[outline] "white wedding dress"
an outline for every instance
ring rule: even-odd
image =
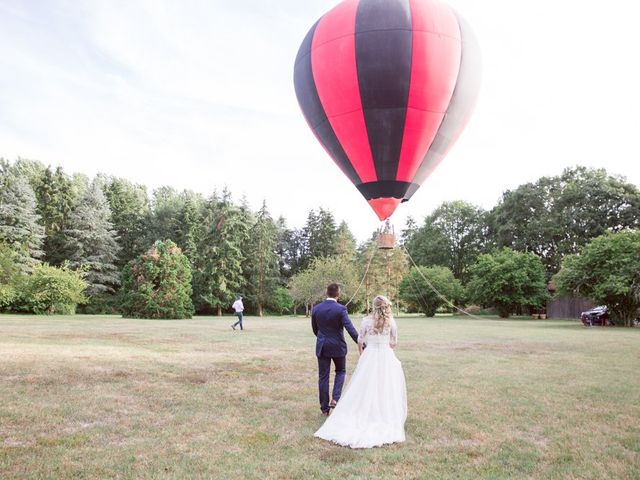
[[[366,347],[360,358],[348,385],[333,412],[314,436],[351,448],[369,448],[397,442],[403,442],[405,438],[404,426],[407,415],[407,403],[405,379],[401,363],[397,358],[392,348],[397,344],[397,326],[393,318],[382,333],[375,333],[373,319],[368,317],[363,320],[358,339],[359,345],[366,343]]]

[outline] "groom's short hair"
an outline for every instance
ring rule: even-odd
[[[338,284],[334,283],[327,285],[327,296],[331,298],[336,298],[338,297],[340,292],[340,288]]]

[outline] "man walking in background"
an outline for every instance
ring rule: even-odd
[[[244,308],[242,300],[242,296],[237,295],[235,301],[232,306],[234,310],[235,314],[238,318],[238,319],[235,323],[230,326],[235,330],[237,325],[239,325],[241,330],[243,330],[243,312]]]
[[[319,383],[319,396],[321,412],[328,416],[330,408],[333,408],[340,398],[346,374],[346,367],[347,345],[343,334],[345,328],[355,343],[358,341],[358,333],[354,327],[348,315],[346,307],[336,302],[340,294],[340,290],[338,284],[330,284],[327,288],[327,300],[313,307],[312,316],[312,329],[317,338],[316,345],[316,354],[318,361]],[[329,388],[330,370],[332,361],[335,366],[335,377],[331,403],[329,401]]]

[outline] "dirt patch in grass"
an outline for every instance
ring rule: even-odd
[[[319,459],[324,462],[335,465],[346,464],[354,461],[358,456],[357,451],[342,447],[336,445],[323,448],[319,454]],[[320,440],[316,441],[320,443]]]

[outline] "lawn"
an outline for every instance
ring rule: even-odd
[[[362,451],[332,445],[311,436],[322,422],[318,405],[314,338],[307,318],[247,318],[245,332],[230,330],[231,317],[202,318],[186,321],[147,321],[95,316],[53,317],[0,316],[0,479],[39,478],[210,478],[223,479],[448,478],[640,479],[640,329],[585,328],[576,322],[446,318],[400,318],[398,352],[407,380],[409,410],[406,444]],[[352,344],[348,362],[348,375],[357,363],[357,351]]]

